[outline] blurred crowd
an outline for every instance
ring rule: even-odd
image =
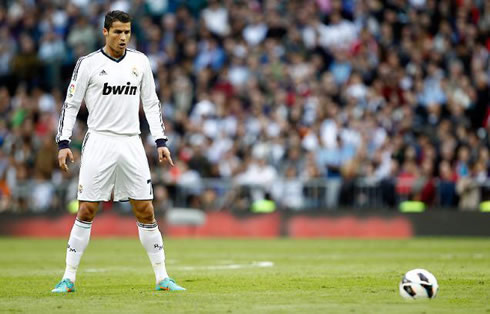
[[[140,115],[144,141],[153,175],[156,209],[163,210],[172,206],[188,206],[206,209],[249,208],[253,202],[264,198],[272,200],[281,208],[298,209],[313,207],[315,198],[322,197],[321,207],[332,208],[357,206],[361,187],[376,188],[383,207],[395,207],[402,199],[423,202],[428,206],[477,209],[480,202],[488,198],[490,110],[489,86],[490,82],[490,0],[309,0],[299,1],[269,0],[255,1],[229,0],[219,1],[89,0],[0,1],[0,210],[42,212],[63,207],[76,197],[78,166],[88,111],[81,107],[71,144],[77,160],[66,175],[57,168],[57,148],[54,138],[68,82],[77,59],[103,46],[102,28],[105,12],[116,9],[129,12],[133,16],[131,46],[145,53],[149,58],[163,106],[166,131],[176,164],[173,168],[157,166],[156,151],[142,111]]]

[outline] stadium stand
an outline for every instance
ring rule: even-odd
[[[490,57],[490,1],[383,0],[237,1],[202,1],[99,0],[43,1],[0,1],[0,212],[61,212],[76,197],[78,165],[82,140],[86,130],[81,123],[76,126],[72,140],[76,161],[67,175],[57,168],[57,148],[54,141],[59,115],[70,76],[78,58],[103,46],[101,29],[104,13],[114,9],[127,10],[133,17],[133,36],[131,46],[149,55],[162,104],[169,144],[177,162],[174,168],[158,167],[156,154],[142,111],[140,115],[144,141],[153,175],[156,210],[163,211],[172,206],[219,210],[228,209],[249,210],[254,202],[269,196],[279,209],[306,210],[349,208],[397,208],[403,202],[423,202],[428,209],[439,207],[464,210],[478,210],[481,203],[490,199],[490,138]],[[77,118],[83,121],[88,116],[83,106]]]

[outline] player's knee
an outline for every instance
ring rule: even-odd
[[[153,207],[151,203],[149,203],[142,206],[139,206],[136,210],[136,215],[139,222],[147,224],[153,223],[155,219],[154,216],[154,212]]]
[[[97,211],[98,203],[90,203],[82,202],[84,203],[80,203],[80,204],[77,216],[78,219],[84,221],[89,221],[89,222],[93,220]]]

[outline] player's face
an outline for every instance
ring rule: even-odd
[[[106,39],[106,44],[109,53],[113,54],[113,57],[119,57],[123,55],[131,36],[131,23],[125,23],[118,21],[114,21],[112,25],[109,30],[104,28],[103,32]]]

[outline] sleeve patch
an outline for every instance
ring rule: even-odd
[[[69,98],[73,97],[75,90],[75,84],[72,83],[69,87],[68,92],[68,97],[71,97]]]

